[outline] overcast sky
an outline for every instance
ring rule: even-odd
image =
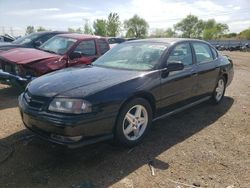
[[[88,19],[91,24],[96,18],[107,18],[107,15],[111,12],[115,12],[119,14],[121,21],[131,18],[135,13],[147,20],[150,26],[150,30],[157,28],[165,28],[172,27],[177,22],[189,14],[193,14],[205,20],[212,18],[216,19],[216,21],[228,24],[231,32],[239,32],[250,27],[250,0],[197,0],[143,0],[107,0],[105,1],[97,0],[17,0],[0,0],[0,33],[4,30],[2,29],[8,30],[11,26],[14,31],[19,30],[24,30],[28,25],[41,26],[55,30],[65,30],[69,27],[77,28],[84,25],[84,20]]]

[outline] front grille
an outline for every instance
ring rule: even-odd
[[[34,111],[35,110],[41,111],[45,106],[49,99],[50,98],[45,97],[37,96],[32,95],[29,91],[26,91],[24,94],[24,98],[30,109],[31,107]]]

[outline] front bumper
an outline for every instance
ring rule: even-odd
[[[95,113],[79,115],[71,115],[73,116],[58,114],[54,114],[42,111],[36,111],[29,109],[28,105],[23,98],[23,95],[20,95],[19,100],[19,107],[22,119],[25,126],[30,130],[42,138],[48,141],[58,144],[66,146],[70,148],[74,148],[86,145],[105,140],[113,138],[113,127],[115,123],[115,114],[105,115]],[[82,137],[78,140],[73,139],[76,137]]]

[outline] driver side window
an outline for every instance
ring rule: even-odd
[[[184,64],[184,66],[190,65],[193,64],[192,55],[191,47],[190,47],[189,43],[181,43],[183,44],[179,44],[173,48],[168,58],[167,63],[167,64],[174,61],[179,61]]]
[[[76,48],[75,48],[74,52],[78,52],[79,53],[83,56],[92,56],[96,55],[96,50],[95,41],[93,40],[87,40],[89,41],[84,41],[80,42]]]

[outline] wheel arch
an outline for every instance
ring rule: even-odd
[[[224,77],[226,83],[224,84],[227,84],[228,80],[228,75],[226,71],[227,70],[222,70],[219,76],[220,77]]]
[[[151,93],[145,92],[139,92],[129,97],[125,100],[122,102],[117,114],[117,117],[116,117],[114,129],[115,129],[119,115],[120,115],[122,109],[126,104],[134,99],[139,98],[145,99],[150,104],[152,111],[152,117],[154,117],[156,112],[156,105],[155,98]]]
[[[226,85],[228,81],[228,77],[227,73],[223,73],[222,75],[225,79],[226,84],[225,82]]]

